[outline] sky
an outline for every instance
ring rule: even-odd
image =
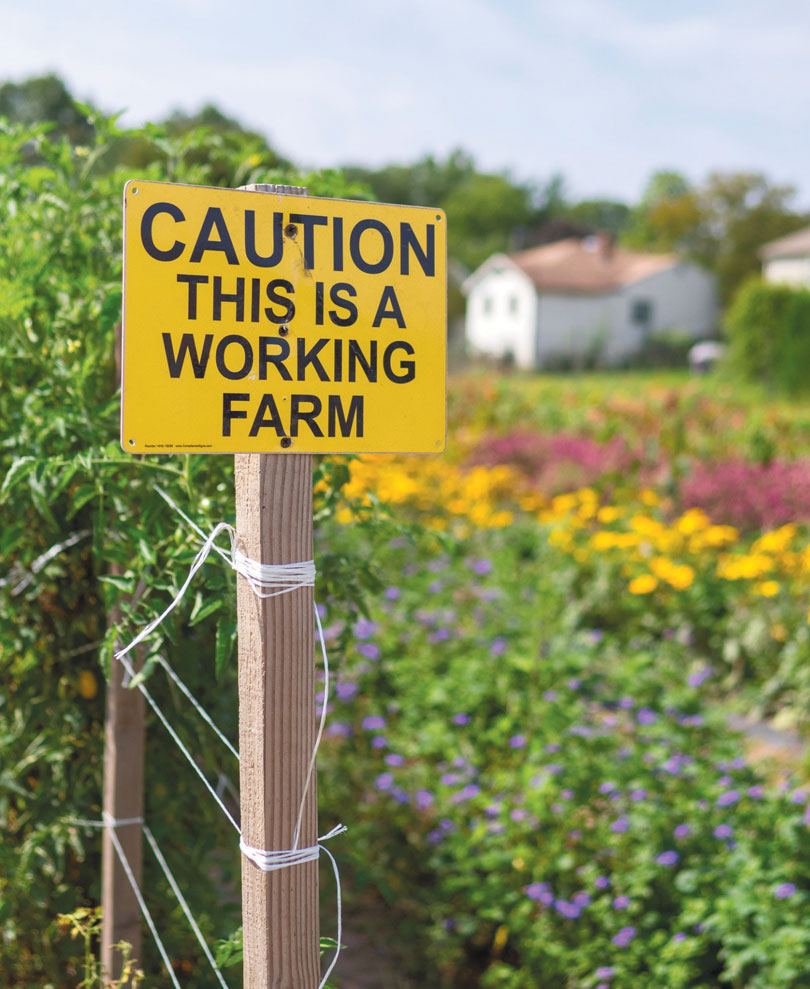
[[[310,0],[298,3],[197,0],[146,0],[134,5],[109,0],[0,0],[0,81],[15,81],[52,71],[61,76],[73,94],[111,112],[123,110],[122,122],[131,126],[163,117],[178,108],[190,113],[209,102],[267,136],[272,146],[304,169],[411,162],[428,153],[441,158],[457,147],[470,152],[481,170],[507,171],[514,179],[543,185],[558,172],[571,199],[606,197],[636,202],[654,170],[673,169],[700,183],[711,170],[764,172],[773,183],[797,187],[796,208],[810,209],[810,2],[799,0],[531,0]]]

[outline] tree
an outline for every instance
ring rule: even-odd
[[[693,257],[711,269],[717,277],[722,301],[728,303],[743,280],[760,271],[759,249],[767,242],[797,230],[808,222],[808,215],[794,212],[790,207],[796,191],[793,187],[772,185],[762,173],[741,173],[712,173],[701,190],[699,198],[701,219],[691,251]]]
[[[86,116],[77,105],[62,80],[53,74],[30,78],[19,83],[9,82],[0,85],[0,117],[6,117],[12,122],[27,125],[43,123],[51,124],[50,133],[54,139],[64,136],[74,145],[85,145],[92,141],[94,131]]]
[[[772,185],[763,174],[742,172],[711,173],[701,186],[693,186],[678,172],[662,171],[653,175],[622,239],[627,246],[655,252],[677,251],[709,269],[717,277],[721,301],[727,304],[744,279],[760,270],[759,250],[765,242],[796,230],[807,222],[807,216],[796,212],[789,206],[796,192],[792,187]]]

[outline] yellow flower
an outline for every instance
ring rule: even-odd
[[[739,532],[734,526],[728,525],[711,525],[702,535],[706,545],[714,547],[721,547],[736,542],[739,537]]]
[[[695,508],[687,511],[675,521],[675,528],[684,535],[689,535],[710,527],[710,521],[707,515],[700,509]]]
[[[793,524],[787,524],[777,529],[766,532],[752,545],[751,553],[763,553],[778,554],[784,551],[789,543],[795,535],[797,527]]]
[[[654,490],[646,488],[639,491],[639,499],[645,506],[654,507],[660,504],[660,498]]]
[[[673,566],[667,578],[668,583],[675,588],[680,590],[688,588],[693,583],[695,575],[694,569],[691,566],[684,564]]]
[[[628,585],[628,589],[631,594],[640,595],[651,593],[658,585],[658,579],[651,574],[645,574],[632,579]]]
[[[779,582],[772,580],[768,580],[766,581],[758,582],[755,586],[755,591],[762,596],[770,598],[775,596],[779,592],[780,586]]]
[[[600,508],[597,514],[598,521],[604,524],[609,524],[621,518],[624,513],[622,509],[616,506],[605,506]]]

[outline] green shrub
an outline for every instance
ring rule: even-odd
[[[758,278],[747,280],[738,292],[727,314],[725,326],[730,343],[730,357],[733,367],[745,379],[766,384],[770,388],[790,394],[806,392],[810,386],[806,371],[810,361],[810,291],[777,284],[769,284]]]

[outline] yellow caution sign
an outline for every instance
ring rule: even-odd
[[[224,452],[436,452],[444,448],[446,360],[446,218],[440,210],[259,192],[131,181],[124,190],[124,309],[121,443],[131,453]]]

